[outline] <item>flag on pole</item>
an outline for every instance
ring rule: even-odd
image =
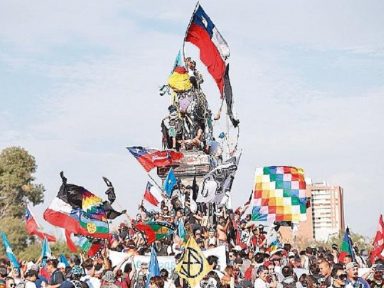
[[[147,224],[140,222],[138,223],[133,225],[133,228],[137,230],[143,237],[143,238],[148,246],[149,245],[153,243],[156,239],[156,234],[154,230]]]
[[[166,192],[167,196],[170,197],[172,196],[173,189],[177,183],[177,179],[174,173],[173,168],[171,168],[168,172],[168,173],[164,181],[163,187],[165,192]]]
[[[192,88],[192,84],[190,80],[190,77],[186,68],[185,69],[185,65],[181,51],[180,49],[176,58],[173,69],[168,79],[168,84],[174,91],[178,92],[187,91],[191,89]]]
[[[139,162],[147,172],[151,171],[154,167],[160,167],[172,165],[174,161],[177,161],[183,158],[184,155],[180,152],[169,150],[159,150],[141,147],[142,146],[135,146],[131,147],[126,147],[129,151]]]
[[[42,231],[40,229],[38,224],[29,208],[27,207],[25,212],[26,230],[29,235],[35,235],[41,239],[43,240],[45,238],[49,241],[51,242],[55,242],[56,241],[56,237],[52,235],[45,233]]]
[[[342,244],[341,242],[339,257],[338,255],[339,262],[343,263],[346,256],[349,255],[351,256],[354,262],[355,262],[355,253],[354,253],[352,240],[350,236],[349,228],[347,227],[343,237]]]
[[[11,263],[14,269],[15,268],[20,268],[19,262],[18,262],[16,257],[12,250],[12,249],[5,233],[4,232],[0,232],[4,248],[7,255],[7,257]]]
[[[151,221],[146,223],[147,226],[150,227],[155,234],[155,238],[156,240],[160,240],[173,234],[175,229],[174,225],[171,223],[170,223],[163,221]]]
[[[184,241],[182,242],[186,242],[187,238],[187,233],[182,220],[179,220],[178,223],[177,231],[177,235]]]
[[[45,266],[46,262],[47,259],[51,258],[51,250],[48,243],[47,239],[44,239],[42,243],[41,255],[43,263],[43,266]]]
[[[190,237],[185,247],[184,251],[177,264],[175,270],[181,278],[185,279],[189,283],[190,287],[197,287],[202,279],[206,276],[211,269],[207,261],[200,248],[197,244],[195,239],[192,237]]]
[[[192,17],[192,20],[187,30],[186,34],[185,41],[193,44],[199,48],[201,61],[206,65],[209,72],[214,79],[222,96],[224,92],[224,77],[226,66],[225,60],[230,56],[229,46],[217,29],[213,22],[200,5],[198,5]]]
[[[66,229],[66,235],[70,235],[71,233],[96,238],[108,239],[110,236],[106,212],[102,206],[103,204],[99,198],[87,190],[83,187],[73,184],[67,184],[66,179],[62,173],[61,175],[63,182],[57,195],[43,214],[44,219],[51,224]],[[69,238],[67,236],[67,243]]]
[[[215,25],[199,4],[193,14],[191,22],[186,33],[185,42],[189,42],[199,48],[201,61],[205,64],[209,72],[214,79],[219,89],[222,98],[226,98],[227,112],[229,117],[234,127],[238,127],[239,121],[235,119],[232,110],[233,99],[232,96],[232,90],[229,78],[229,64],[226,63],[230,55],[229,47],[227,43],[219,32]]]
[[[153,205],[157,207],[163,198],[160,191],[153,185],[149,182],[147,182],[146,188],[144,194],[144,199]]]
[[[152,244],[151,248],[151,252],[149,264],[148,274],[147,283],[146,287],[149,287],[151,277],[158,276],[160,275],[160,270],[156,252],[154,247]]]
[[[256,168],[255,181],[253,192],[253,197],[252,220],[257,221],[279,222],[288,221],[295,223],[306,220],[306,210],[307,206],[306,189],[306,183],[304,177],[304,171],[300,168],[285,166],[268,166],[270,167]]]
[[[384,253],[384,226],[383,215],[380,215],[378,229],[375,236],[373,244],[373,248],[370,255],[370,259],[371,263],[374,263],[377,257],[378,258],[384,258],[383,251]]]
[[[67,259],[64,254],[60,254],[59,257],[59,262],[64,263],[66,267],[69,267],[70,265]]]

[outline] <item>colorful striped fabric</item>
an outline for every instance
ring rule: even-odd
[[[82,195],[82,210],[92,219],[96,219],[102,221],[107,221],[106,214],[104,210],[103,203],[102,199],[90,192],[86,190],[85,190]]]
[[[304,171],[300,168],[285,166],[268,166],[270,167],[257,168],[255,175],[255,184],[253,192],[253,199],[252,220],[257,221],[266,221],[271,222],[275,221],[279,222],[284,221],[289,221],[295,223],[306,220],[306,210],[307,206],[306,191],[306,183],[304,177]]]

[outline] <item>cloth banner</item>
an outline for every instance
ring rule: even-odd
[[[202,251],[202,252],[206,258],[212,255],[218,257],[219,270],[223,271],[226,266],[226,257],[225,246],[223,245],[208,250]],[[157,256],[159,264],[160,270],[164,268],[167,269],[171,276],[174,271],[176,263],[174,256]],[[128,253],[114,251],[112,250],[108,250],[110,259],[113,267],[121,263],[126,257]],[[140,268],[141,263],[145,263],[149,264],[150,259],[150,255],[140,255],[133,257],[133,264],[137,270]],[[132,263],[132,258],[126,260],[122,266],[123,268],[126,263]]]

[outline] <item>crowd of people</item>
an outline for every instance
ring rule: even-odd
[[[213,255],[206,257],[211,270],[200,282],[200,287],[252,287],[256,288],[349,287],[383,287],[383,259],[371,264],[357,249],[355,255],[345,255],[341,260],[336,244],[331,250],[321,247],[307,247],[301,250],[293,244],[285,244],[278,247],[272,247],[268,240],[270,231],[264,226],[251,221],[250,216],[244,213],[247,207],[234,211],[223,209],[216,211],[212,222],[202,213],[185,213],[185,209],[174,209],[163,203],[160,212],[148,212],[142,205],[135,221],[122,222],[114,232],[107,246],[94,257],[89,258],[82,254],[67,256],[68,262],[64,263],[55,258],[20,261],[21,268],[13,268],[6,257],[0,260],[0,288],[70,288],[74,287],[103,288],[107,287],[136,288],[146,287],[159,288],[188,287],[188,282],[173,271],[162,269],[159,275],[148,278],[148,263],[142,263],[138,268],[129,260],[138,255],[149,255],[150,249],[141,233],[135,229],[133,224],[148,220],[165,221],[176,225],[181,221],[185,224],[187,235],[194,238],[202,251],[224,246],[226,253],[226,266],[221,268],[217,257]],[[178,233],[173,233],[153,243],[158,256],[173,256],[177,261],[181,257],[185,243]],[[118,264],[112,264],[110,256],[111,251],[124,253],[124,259]],[[278,226],[268,229],[276,232]],[[361,276],[358,271],[364,271]]]

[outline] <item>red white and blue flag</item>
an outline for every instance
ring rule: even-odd
[[[52,235],[45,233],[44,232],[40,230],[39,226],[28,207],[27,207],[25,212],[26,230],[29,235],[35,235],[41,239],[46,239],[51,242],[55,242],[56,241],[56,237]]]
[[[147,182],[147,185],[144,194],[144,199],[153,205],[157,207],[162,200],[163,198],[160,191],[149,182]]]
[[[229,57],[230,54],[228,45],[211,20],[199,4],[193,15],[191,23],[187,31],[185,41],[193,44],[200,49],[200,59],[207,67],[209,72],[216,82],[222,97],[224,94],[224,76],[226,69],[226,64],[225,60]]]
[[[142,146],[134,146],[132,147],[126,147],[129,151],[139,162],[144,168],[148,172],[156,167],[161,167],[173,165],[175,161],[181,160],[184,155],[180,152],[169,150],[159,150],[141,147]]]
[[[226,61],[230,55],[229,46],[216,27],[210,18],[205,12],[202,7],[198,5],[192,17],[192,20],[187,30],[185,38],[185,42],[190,42],[199,48],[201,61],[205,64],[209,72],[214,79],[219,89],[222,98],[225,98],[227,106],[227,112],[232,124],[236,127],[240,122],[234,118],[232,109],[233,101],[232,90],[229,77],[229,65]]]

